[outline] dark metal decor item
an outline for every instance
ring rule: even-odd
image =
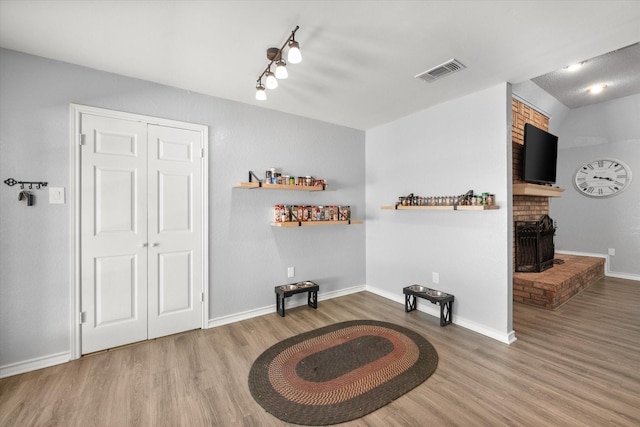
[[[29,189],[33,189],[35,185],[36,190],[42,188],[40,187],[45,187],[49,184],[47,182],[37,181],[19,181],[12,178],[9,178],[4,181],[4,183],[10,186],[13,186],[17,184],[20,185],[20,189],[24,189],[28,186]]]
[[[553,220],[547,215],[542,215],[538,221],[517,221],[515,224],[515,244],[516,272],[541,272],[552,267],[554,262],[555,250],[553,238],[556,229]]]
[[[428,340],[416,332],[398,325],[374,320],[356,320],[338,323],[288,338],[267,349],[256,359],[249,372],[248,383],[251,395],[267,412],[285,422],[303,425],[329,425],[342,423],[359,418],[384,406],[423,383],[436,370],[438,363],[438,352]]]
[[[18,200],[21,201],[25,200],[28,207],[29,206],[34,206],[35,202],[35,195],[29,190],[38,189],[48,186],[48,182],[36,181],[18,181],[13,178],[9,178],[5,180],[4,179],[4,183],[12,187],[16,185],[20,185],[21,192],[18,195]]]
[[[317,310],[317,293],[320,286],[310,281],[300,282],[284,285],[276,286],[274,290],[276,294],[276,308],[279,315],[283,317],[285,316],[285,298],[298,293],[307,292],[308,294],[308,298],[307,305]]]
[[[440,326],[446,326],[452,322],[453,307],[454,295],[415,284],[403,288],[403,293],[405,296],[405,312],[410,312],[417,309],[417,298],[422,298],[428,300],[432,303],[440,305]]]

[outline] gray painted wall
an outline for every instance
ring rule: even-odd
[[[500,340],[507,341],[512,330],[511,310],[512,302],[511,277],[511,90],[508,84],[498,86],[448,102],[377,128],[367,132],[367,286],[391,298],[402,299],[402,287],[416,283],[455,294],[454,322]],[[477,193],[486,192],[494,193],[500,209],[492,211],[408,211],[380,210],[381,205],[393,205],[399,196],[411,193],[424,196],[464,194],[470,188]],[[439,272],[440,284],[432,284],[432,272]]]
[[[561,250],[606,255],[609,248],[615,249],[615,255],[609,258],[610,274],[640,280],[640,184],[640,94],[611,101],[571,110],[557,129],[559,140],[558,173],[557,185],[566,189],[561,197],[550,201],[550,213],[559,226],[556,235],[556,249]],[[573,185],[573,174],[582,163],[601,157],[610,157],[624,161],[633,170],[633,179],[629,188],[617,196],[603,199],[594,199],[580,195]]]
[[[49,181],[49,186],[69,188],[69,103],[75,103],[201,124],[209,125],[210,233],[210,317],[212,322],[229,316],[268,308],[275,303],[273,286],[295,280],[311,279],[322,285],[320,294],[365,285],[365,225],[280,229],[269,227],[274,203],[350,204],[357,219],[365,216],[365,177],[364,132],[216,98],[3,49],[0,53],[0,175],[3,181],[8,178]],[[37,190],[36,206],[28,207],[17,200],[18,188],[2,184],[0,191],[0,367],[69,352],[70,311],[69,235],[70,205],[48,205],[48,190]],[[293,174],[319,176],[327,179],[333,191],[319,193],[242,190],[231,188],[247,178],[248,169],[262,175],[268,167],[278,167]],[[296,279],[287,279],[287,266],[296,267]],[[247,90],[247,97],[253,96],[253,90]]]

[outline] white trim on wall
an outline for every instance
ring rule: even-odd
[[[452,323],[481,334],[506,344],[511,344],[517,340],[515,333],[513,330],[506,334],[484,326],[457,315],[454,306],[453,308]],[[366,290],[375,294],[403,305],[401,306],[404,311],[405,297],[401,290],[396,294],[378,288],[367,286]],[[433,316],[439,319],[440,315],[439,306],[432,304],[418,303],[417,310]]]
[[[216,327],[225,325],[276,312],[276,305],[274,304],[268,306],[231,315],[224,316],[209,320],[208,327]],[[335,291],[318,294],[318,301],[322,301],[343,296],[360,292],[367,290],[365,285],[361,285]],[[307,305],[306,294],[298,294],[290,297],[286,299],[286,309]]]
[[[516,99],[526,105],[530,107],[539,112],[545,116],[550,119],[552,118],[552,115],[540,107],[531,102],[519,95],[515,93],[512,93],[512,97]]]
[[[67,361],[77,359],[81,356],[80,288],[80,201],[78,196],[80,192],[80,149],[81,145],[80,126],[80,118],[82,114],[93,114],[120,119],[140,121],[145,123],[191,130],[201,133],[201,138],[203,142],[202,168],[202,180],[201,184],[203,197],[202,210],[202,222],[203,238],[202,247],[203,261],[202,266],[203,294],[203,309],[201,325],[204,330],[208,327],[209,309],[209,218],[208,207],[209,203],[208,174],[208,149],[209,141],[207,125],[203,125],[124,112],[76,104],[70,104],[70,131],[69,135],[70,145],[69,203],[71,207],[70,225],[70,349]]]
[[[70,361],[70,352],[62,352],[55,354],[49,355],[27,360],[14,363],[0,367],[0,378],[3,378],[28,372],[53,366],[65,363]]]
[[[596,257],[605,259],[605,270],[604,272],[605,276],[610,277],[625,279],[629,280],[640,281],[640,275],[625,273],[614,272],[610,270],[610,255],[581,252],[560,250],[556,250],[556,253],[579,256]]]

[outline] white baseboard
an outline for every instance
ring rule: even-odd
[[[478,333],[503,343],[506,344],[511,344],[517,340],[514,329],[507,333],[504,333],[487,327],[471,321],[467,319],[458,317],[458,319],[454,314],[454,323],[460,326]]]
[[[63,352],[55,354],[40,357],[3,366],[0,367],[0,378],[3,378],[24,373],[65,363],[70,361],[70,352]]]
[[[601,254],[581,252],[560,250],[556,250],[556,253],[571,255],[592,257],[605,258],[605,270],[604,272],[605,276],[637,281],[640,281],[640,275],[625,273],[615,272],[610,270],[610,256],[605,254]]]
[[[640,281],[640,275],[636,275],[632,274],[624,273],[613,272],[609,270],[605,272],[605,276],[623,279],[638,281]]]
[[[506,344],[510,344],[516,341],[515,331],[512,331],[506,334],[471,321],[467,319],[455,314],[455,310],[453,310],[452,323],[473,331]],[[399,303],[404,306],[405,302],[405,298],[404,294],[398,293],[393,293],[367,285],[366,290],[382,297]],[[439,319],[440,317],[439,305],[429,304],[418,304],[417,310],[433,316]]]
[[[274,304],[269,306],[221,317],[210,319],[208,323],[208,328],[220,326],[233,323],[244,320],[276,312],[276,305]],[[366,290],[366,285],[361,285],[339,290],[322,293],[318,293],[318,301],[326,300],[360,292]],[[307,304],[307,294],[302,292],[301,294],[290,297],[286,299],[286,308],[293,308],[305,305]]]

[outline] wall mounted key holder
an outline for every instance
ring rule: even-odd
[[[18,196],[19,201],[25,200],[28,206],[33,206],[35,202],[35,195],[29,190],[38,189],[48,186],[48,182],[36,181],[18,181],[12,178],[9,178],[4,181],[4,183],[10,186],[19,185],[21,190]]]
[[[47,182],[37,181],[18,181],[12,178],[9,178],[4,181],[4,183],[10,186],[15,186],[13,185],[20,184],[20,188],[24,190],[27,185],[29,189],[37,188],[35,189],[40,189],[41,187],[45,187],[49,184]]]

